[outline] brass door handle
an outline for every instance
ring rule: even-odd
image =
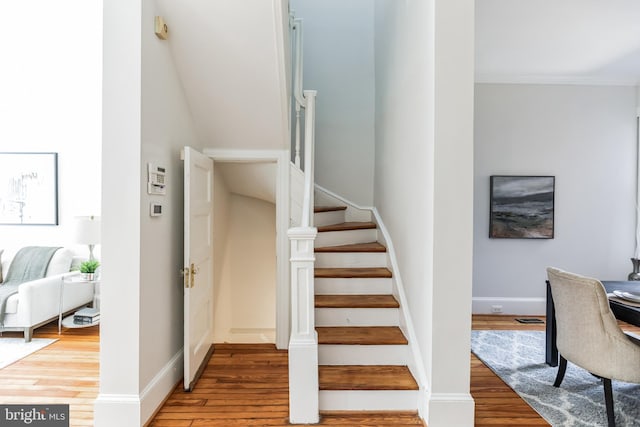
[[[191,263],[190,267],[186,267],[180,270],[180,274],[183,276],[184,280],[184,284],[185,288],[193,288],[195,283],[195,281],[194,276],[198,273],[199,269],[195,267],[194,263]]]
[[[190,288],[193,288],[195,280],[194,279],[195,274],[197,274],[197,270],[199,270],[195,267],[194,263],[191,263],[190,268]]]

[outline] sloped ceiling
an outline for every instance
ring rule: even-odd
[[[229,192],[258,199],[275,204],[276,196],[276,182],[277,166],[275,162],[253,162],[249,163],[221,162],[216,162],[215,167],[219,169],[227,187]]]
[[[157,5],[169,29],[168,42],[182,83],[195,125],[206,147],[244,149],[278,149],[288,146],[286,76],[283,52],[286,41],[283,37],[284,25],[288,25],[288,18],[283,0],[157,0]]]
[[[476,80],[491,82],[527,82],[617,84],[636,85],[640,80],[640,0],[476,0]]]

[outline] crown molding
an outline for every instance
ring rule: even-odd
[[[480,73],[476,73],[475,78],[475,83],[523,84],[572,85],[610,86],[638,86],[640,79],[627,76],[623,77],[591,76],[561,75],[514,74]]]

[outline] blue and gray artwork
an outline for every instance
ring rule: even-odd
[[[490,237],[499,238],[553,238],[554,206],[554,177],[504,176],[491,176],[491,206]]]

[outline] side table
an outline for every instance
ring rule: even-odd
[[[81,283],[93,286],[94,293],[93,302],[92,301],[93,306],[99,309],[99,280],[86,280],[80,275],[73,275],[64,278],[61,282],[59,307],[58,326],[58,333],[61,334],[62,326],[66,328],[82,328],[94,326],[100,323],[99,319],[91,323],[85,324],[78,324],[74,323],[74,314],[72,314],[63,318],[63,309],[64,287],[64,283]]]

